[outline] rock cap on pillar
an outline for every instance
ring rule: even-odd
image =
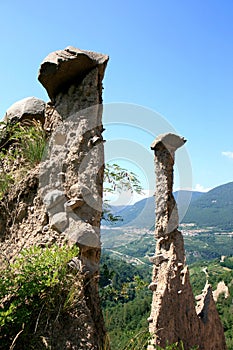
[[[14,103],[6,112],[4,119],[4,122],[7,123],[21,122],[25,120],[39,120],[43,123],[44,122],[45,102],[42,100],[35,97],[28,97]]]
[[[67,46],[64,50],[60,50],[50,53],[43,61],[40,67],[38,79],[48,92],[49,97],[53,100],[57,94],[73,83],[81,81],[93,68],[98,67],[99,73],[103,78],[105,69],[110,56],[104,54],[83,50],[71,46]]]
[[[184,138],[185,137],[181,137],[175,134],[170,133],[167,133],[159,135],[151,144],[151,149],[156,151],[161,145],[165,147],[168,151],[173,152],[174,152],[179,148],[184,145],[186,141]]]

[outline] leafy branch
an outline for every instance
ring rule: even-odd
[[[137,176],[134,172],[129,171],[126,169],[121,167],[117,164],[112,164],[108,163],[105,165],[104,180],[104,194],[112,194],[116,192],[121,193],[124,191],[130,191],[131,193],[136,192],[137,194],[141,194],[143,189]],[[114,223],[123,220],[121,216],[113,214],[110,205],[108,204],[108,200],[105,200],[103,206],[103,212],[102,219],[109,222]]]
[[[104,178],[104,182],[109,185],[107,185],[103,190],[107,193],[113,193],[116,191],[120,193],[123,191],[130,191],[131,193],[135,192],[139,194],[141,194],[143,189],[137,176],[135,173],[121,167],[117,164],[111,164],[107,163],[105,166]]]

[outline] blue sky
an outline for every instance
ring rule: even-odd
[[[138,105],[159,113],[176,131],[188,140],[186,148],[191,160],[193,176],[192,188],[211,188],[233,180],[233,1],[229,0],[172,0],[116,1],[42,0],[38,2],[24,0],[18,1],[1,1],[0,8],[1,55],[0,60],[0,116],[3,117],[7,108],[16,101],[27,96],[35,96],[48,101],[46,92],[37,80],[37,73],[41,62],[48,53],[70,45],[84,49],[107,53],[110,57],[104,81],[104,103],[121,103]],[[127,132],[130,139],[148,149],[153,135],[146,137],[136,134],[135,127]],[[119,138],[120,128],[106,130],[107,141]]]

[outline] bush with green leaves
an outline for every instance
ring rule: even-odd
[[[68,263],[72,258],[78,254],[78,249],[75,245],[71,248],[65,245],[61,247],[54,245],[53,246],[44,248],[34,246],[28,249],[23,250],[13,263],[9,264],[6,260],[5,266],[1,266],[0,295],[0,340],[4,345],[4,340],[9,346],[8,342],[13,339],[22,328],[26,329],[23,333],[27,333],[27,329],[34,323],[33,327],[37,327],[39,321],[38,316],[43,308],[52,313],[57,307],[57,303],[59,299],[61,304],[60,313],[73,307],[74,299],[72,293],[75,282],[75,275],[69,267]]]

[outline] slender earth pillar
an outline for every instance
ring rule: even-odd
[[[153,292],[153,296],[150,316],[148,320],[151,339],[148,350],[155,350],[157,345],[164,347],[168,344],[182,341],[185,350],[189,350],[192,347],[199,346],[198,350],[221,350],[226,349],[225,340],[223,330],[213,299],[211,287],[207,284],[201,297],[202,302],[195,309],[195,301],[190,284],[188,267],[185,264],[185,258],[184,243],[182,235],[178,229],[179,221],[177,207],[173,194],[173,170],[175,155],[175,151],[185,143],[185,139],[171,133],[157,136],[151,146],[155,156],[156,186],[156,225],[155,229],[156,247],[155,255],[151,259],[153,267],[152,281],[148,288]],[[215,331],[208,338],[206,336],[211,328]]]

